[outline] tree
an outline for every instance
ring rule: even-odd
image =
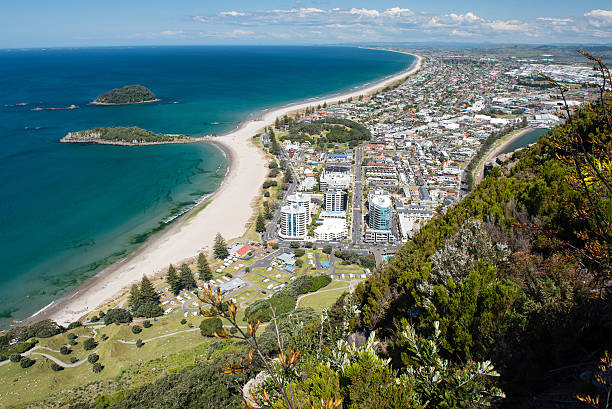
[[[201,321],[200,328],[202,336],[209,337],[215,336],[213,334],[223,327],[221,318],[216,317],[208,318]]]
[[[87,338],[83,343],[83,348],[86,350],[90,350],[94,349],[97,345],[97,344],[93,338]]]
[[[156,304],[160,302],[160,296],[155,290],[152,284],[145,274],[142,279],[139,291],[139,298],[141,303],[148,303],[148,302]]]
[[[133,311],[137,310],[140,305],[140,297],[139,288],[137,284],[133,284],[131,288],[129,297],[128,298],[128,304],[132,311]]]
[[[171,264],[168,269],[166,280],[170,287],[171,292],[175,294],[175,295],[179,293],[181,289],[180,280],[173,265]]]
[[[97,362],[92,365],[92,370],[94,373],[98,373],[102,371],[104,367],[99,363]]]
[[[198,271],[200,279],[204,281],[208,281],[212,279],[212,272],[209,265],[206,257],[204,253],[200,253],[198,256],[197,265],[198,263]]]
[[[257,217],[256,222],[255,230],[260,233],[265,231],[265,220],[262,213],[259,213]]]
[[[294,249],[298,249],[300,246],[299,242],[295,241],[291,241],[290,244],[290,248]]]
[[[87,358],[88,362],[90,362],[92,364],[97,363],[99,359],[99,355],[95,353],[91,353]]]
[[[189,289],[197,287],[196,281],[190,268],[187,264],[183,263],[180,268],[180,282],[182,287],[186,289]]]
[[[132,316],[128,310],[120,308],[115,309],[109,309],[105,316],[104,321],[105,325],[109,325],[113,323],[128,323],[132,321]]]
[[[229,252],[227,248],[227,244],[225,240],[220,233],[217,233],[216,237],[215,238],[214,249],[213,247],[215,257],[224,259],[225,258],[229,255]]]

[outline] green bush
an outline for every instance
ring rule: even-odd
[[[66,329],[69,330],[71,330],[82,326],[82,323],[80,321],[77,321],[70,323]]]
[[[75,341],[74,339],[69,341],[69,345],[73,346],[77,345],[76,339]]]
[[[86,350],[90,350],[94,349],[97,345],[97,344],[93,338],[87,338],[83,343],[83,348]]]
[[[76,334],[72,333],[68,333],[67,335],[67,339],[69,340],[73,340],[77,338],[78,336]]]
[[[95,353],[93,353],[89,355],[87,359],[89,363],[93,364],[97,362],[99,359],[99,355]]]
[[[136,325],[132,326],[131,329],[132,333],[136,334],[140,334],[138,333],[142,332],[142,328],[140,326]]]
[[[295,249],[294,252],[295,257],[301,257],[305,255],[306,251],[303,249]]]
[[[136,342],[136,344],[135,344],[137,348],[141,348],[144,344],[144,342],[140,339],[139,338]]]
[[[102,371],[104,367],[99,363],[97,362],[92,365],[92,370],[94,373],[98,373]]]
[[[58,363],[53,362],[51,365],[51,369],[54,371],[60,371],[64,369],[64,367],[60,365],[56,364]]]
[[[62,345],[59,350],[62,355],[66,355],[70,354],[71,350],[67,347],[68,346]]]
[[[212,318],[208,318],[201,321],[200,328],[202,336],[208,337],[212,337],[216,331],[222,327],[222,320],[216,316]]]
[[[290,244],[290,248],[294,249],[298,249],[300,246],[299,242],[295,241],[291,241]]]
[[[6,355],[2,354],[0,354],[0,362],[2,362],[8,360],[8,357]]]
[[[112,309],[108,310],[108,311],[104,317],[104,324],[109,325],[113,323],[127,323],[132,322],[132,316],[128,310],[124,309],[118,308],[116,309]]]
[[[90,322],[94,323],[99,321],[101,319],[97,316],[97,315],[90,318]]]
[[[273,243],[272,246],[273,249],[275,250],[279,249],[279,244],[277,243]]]
[[[142,317],[150,318],[157,317],[163,315],[163,310],[158,303],[151,302],[142,303],[134,313],[135,316]]]
[[[25,342],[21,342],[13,346],[12,351],[18,353],[23,353],[29,350],[35,346],[38,342],[37,340],[33,340],[31,341]]]
[[[144,320],[143,323],[142,322],[144,328],[148,328],[152,326],[151,322],[148,320]]]
[[[11,362],[20,362],[22,358],[23,357],[19,354],[14,353],[16,354],[11,354],[9,358]]]
[[[187,321],[184,317],[183,319],[181,319],[180,323],[183,325],[187,323]]]
[[[278,316],[293,310],[296,305],[296,298],[289,296],[274,296],[269,299],[257,301],[249,306],[245,311],[245,319],[249,321],[257,321],[266,322],[271,320],[272,316],[272,307],[274,310],[276,315]]]
[[[329,245],[325,245],[322,250],[323,252],[327,254],[331,254],[333,250],[332,246]]]
[[[79,361],[79,360],[76,356],[72,356],[71,358],[70,356],[70,363],[74,363],[73,364]]]
[[[20,366],[25,369],[26,368],[30,367],[36,362],[28,357],[22,357],[22,358],[20,361]]]

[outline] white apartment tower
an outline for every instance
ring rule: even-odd
[[[303,206],[306,210],[306,224],[310,223],[310,207],[311,197],[309,194],[305,194],[301,192],[296,193],[288,196],[287,199],[287,203],[289,206],[294,205]]]
[[[346,194],[343,190],[338,188],[334,189],[330,188],[325,192],[324,196],[325,210],[328,211],[338,212],[339,211],[346,211]]]
[[[281,227],[279,235],[283,238],[292,239],[303,239],[306,237],[307,229],[306,227],[308,223],[307,221],[309,212],[305,206],[294,203],[281,207]]]

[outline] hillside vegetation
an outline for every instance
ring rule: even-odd
[[[189,140],[188,136],[169,134],[160,134],[137,127],[98,127],[89,130],[85,130],[77,132],[71,132],[63,138],[62,142],[110,142],[132,144],[159,143],[183,141]]]
[[[101,104],[131,104],[157,100],[152,91],[141,85],[128,85],[123,87],[109,91],[98,96],[94,102]]]

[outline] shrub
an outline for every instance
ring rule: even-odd
[[[90,318],[90,322],[94,323],[99,321],[101,319],[97,316],[97,315]]]
[[[49,319],[46,319],[35,323],[31,325],[27,328],[27,338],[31,338],[35,337],[40,338],[48,338],[58,334],[64,331],[64,328]]]
[[[69,330],[71,330],[82,326],[82,323],[80,321],[77,321],[70,323],[66,329]]]
[[[109,325],[113,323],[127,323],[132,322],[132,317],[129,311],[125,309],[118,308],[116,309],[110,309],[104,317],[104,324]]]
[[[78,362],[78,358],[76,356],[72,356],[71,358],[70,356],[70,362],[74,364],[74,363]]]
[[[90,350],[94,349],[97,345],[97,344],[93,338],[87,338],[83,343],[83,348],[86,350]]]
[[[70,354],[71,350],[67,347],[68,346],[62,345],[59,350],[62,355],[66,355]]]
[[[183,325],[187,323],[187,321],[184,317],[183,319],[181,319],[180,323]]]
[[[13,346],[12,350],[17,353],[23,353],[29,350],[35,346],[38,342],[37,340],[31,340],[33,341],[25,342],[21,342]]]
[[[279,244],[277,243],[273,243],[272,246],[273,249],[275,250],[279,249]]]
[[[92,371],[95,373],[98,373],[102,371],[103,370],[103,366],[99,363],[96,362],[92,367]]]
[[[102,341],[105,341],[109,338],[107,334],[102,334],[101,337]]]
[[[143,320],[143,324],[142,322],[144,328],[148,328],[152,326],[151,322],[149,320],[145,320],[144,322]]]
[[[157,317],[163,315],[163,309],[157,303],[151,302],[142,303],[134,313],[135,316],[150,318]]]
[[[305,250],[303,249],[295,249],[294,251],[294,255],[297,257],[301,257],[305,255]]]
[[[8,357],[6,355],[2,354],[0,354],[0,362],[2,362],[8,360]]]
[[[276,315],[278,316],[293,310],[296,305],[296,298],[291,296],[274,296],[269,299],[257,301],[249,306],[245,311],[245,318],[250,321],[257,321],[258,320],[262,322],[270,321],[272,317],[272,307],[274,310]]]
[[[140,339],[139,338],[136,342],[136,344],[135,344],[137,348],[141,348],[144,344],[144,342]]]
[[[264,193],[264,197],[270,197],[270,193],[267,189]]]
[[[98,315],[99,315],[99,319],[100,317],[101,319],[105,317],[106,313],[104,311],[100,311]]]
[[[331,254],[333,250],[332,248],[333,247],[329,245],[325,245],[322,250],[323,252],[327,254]]]
[[[200,327],[202,336],[208,337],[212,337],[216,331],[222,327],[222,320],[217,317],[209,318],[202,320]]]
[[[77,345],[77,344],[76,340],[71,340],[70,342],[69,340],[69,345],[73,346]]]
[[[142,328],[140,326],[136,325],[132,326],[131,329],[132,333],[137,334],[139,334],[142,330]]]
[[[19,354],[11,354],[9,358],[11,362],[20,362],[22,358],[23,357]]]
[[[99,359],[99,355],[95,353],[93,353],[89,355],[87,359],[89,363],[93,364],[97,362]]]
[[[73,340],[77,338],[77,335],[73,333],[68,333],[67,335],[67,339],[69,340]]]
[[[20,366],[23,368],[27,368],[32,366],[32,365],[36,362],[28,357],[22,357],[22,358],[20,361]]]
[[[53,362],[51,365],[51,369],[54,371],[60,371],[64,369],[64,367],[57,364],[58,363]]]
[[[299,242],[295,241],[291,241],[290,244],[290,248],[294,249],[298,249],[300,246]]]

